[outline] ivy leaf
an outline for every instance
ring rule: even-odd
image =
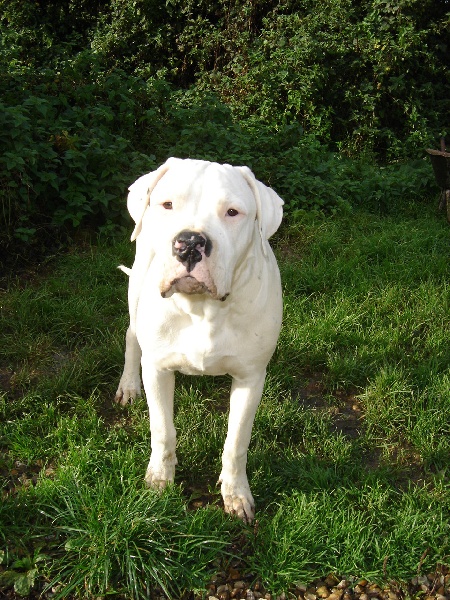
[[[15,592],[22,596],[26,596],[29,595],[31,587],[28,578],[27,574],[20,574],[16,579],[14,583],[14,588]]]

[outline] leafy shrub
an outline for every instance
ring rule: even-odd
[[[281,127],[287,123],[300,125],[308,132],[354,156],[364,153],[374,154],[385,159],[414,157],[448,129],[449,98],[448,5],[432,0],[333,0],[291,2],[248,0],[243,2],[178,0],[162,3],[151,0],[114,0],[109,3],[68,0],[62,8],[61,0],[49,0],[45,14],[30,1],[9,0],[0,7],[0,18],[7,26],[5,48],[15,38],[16,55],[33,65],[47,64],[63,47],[66,57],[91,47],[107,70],[122,69],[145,78],[163,78],[184,89],[190,86],[216,94],[240,119],[257,118],[272,126]]]
[[[413,198],[419,199],[432,191],[434,181],[430,163],[423,161],[379,167],[371,163],[355,162],[333,153],[314,136],[304,134],[300,127],[288,126],[277,129],[254,123],[235,124],[228,109],[208,96],[195,98],[177,93],[170,94],[163,111],[154,104],[139,116],[136,98],[124,87],[136,80],[115,76],[105,83],[110,104],[101,98],[99,89],[89,90],[78,88],[76,103],[65,96],[26,96],[19,106],[0,105],[0,143],[8,148],[0,158],[0,193],[3,221],[1,240],[4,246],[14,245],[14,241],[32,243],[46,232],[54,235],[58,232],[86,226],[109,230],[129,224],[125,200],[127,188],[136,177],[153,169],[170,155],[249,165],[260,179],[274,188],[285,200],[287,213],[309,210],[334,211],[359,206],[386,212]],[[149,96],[156,91],[148,84]]]
[[[331,150],[314,135],[306,134],[299,125],[286,125],[279,127],[271,127],[253,119],[243,120],[236,123],[230,110],[213,97],[190,90],[184,93],[176,92],[166,102],[166,117],[176,135],[166,141],[165,147],[159,146],[166,156],[190,157],[229,163],[235,165],[246,164],[252,168],[258,178],[274,188],[285,199],[285,213],[290,214],[312,210],[326,212],[347,211],[354,207],[362,207],[382,214],[401,210],[414,201],[418,201],[437,192],[431,165],[428,159],[401,161],[381,166],[368,159],[355,161]]]
[[[152,160],[133,150],[129,140],[114,134],[102,125],[102,120],[106,121],[112,116],[109,108],[100,106],[84,109],[64,107],[64,99],[54,103],[31,95],[19,107],[0,106],[0,142],[11,149],[0,156],[1,199],[6,226],[1,235],[8,240],[12,236],[23,238],[34,233],[37,227],[50,227],[61,226],[67,223],[75,228],[88,218],[100,226],[122,221],[124,213],[123,197],[127,186],[135,173],[155,167]]]
[[[435,191],[430,164],[421,160],[413,164],[396,162],[382,168],[376,167],[368,151],[365,160],[351,161],[331,150],[336,144],[323,142],[334,123],[333,114],[316,96],[318,81],[294,79],[307,76],[296,70],[297,59],[288,67],[294,56],[312,59],[309,46],[293,46],[289,40],[273,48],[280,29],[269,27],[269,18],[259,11],[258,21],[271,40],[266,60],[260,52],[255,69],[235,72],[235,96],[226,97],[227,78],[216,85],[221,97],[210,92],[203,72],[198,84],[186,90],[177,89],[161,77],[141,77],[118,68],[111,70],[105,58],[92,50],[75,51],[75,42],[51,46],[38,58],[28,58],[24,42],[12,31],[6,30],[0,50],[0,63],[4,76],[0,82],[0,147],[0,198],[2,223],[0,245],[13,253],[25,244],[35,249],[39,241],[56,238],[62,233],[86,227],[107,232],[130,224],[125,203],[127,188],[136,177],[153,169],[170,155],[249,165],[261,180],[275,188],[285,200],[287,213],[309,210],[336,211],[359,205],[385,212],[402,205],[406,199],[419,198]],[[287,69],[285,75],[297,91],[309,89],[311,109],[308,132],[298,123],[300,119],[272,95],[284,85],[280,79],[272,79],[271,70],[280,68],[283,60]],[[272,17],[278,19],[288,37],[306,35],[305,23],[294,14],[278,14],[274,11]],[[244,76],[250,78],[245,85],[250,94],[256,76],[265,87],[252,90],[256,104],[249,103],[251,96],[240,97],[239,87]],[[250,32],[257,16],[244,11]],[[249,52],[256,52],[248,31]],[[373,140],[382,138],[372,128]],[[249,59],[236,53],[233,60]],[[191,34],[193,40],[197,31],[192,24]],[[393,133],[391,148],[396,139]]]
[[[223,52],[213,68],[206,62],[202,64],[198,80],[216,91],[242,119],[255,115],[273,124],[296,122],[326,141],[331,141],[354,156],[367,152],[390,158],[414,155],[448,127],[447,115],[449,110],[447,32],[448,18],[444,4],[414,0],[380,0],[361,2],[349,0],[329,0],[321,2],[284,3],[266,11],[258,30],[250,36],[248,28],[242,30],[244,19],[224,19],[220,30],[202,38],[184,35],[193,55],[197,55],[194,44],[209,45],[211,51],[220,42]]]
[[[140,133],[137,92],[143,88],[135,78],[129,78],[122,73],[108,74],[98,71],[86,77],[81,68],[69,64],[63,73],[48,69],[31,75],[28,89],[22,85],[21,96],[15,104],[0,103],[0,144],[4,151],[0,158],[0,195],[3,223],[1,241],[6,246],[18,238],[23,241],[33,238],[37,230],[45,229],[54,233],[64,227],[71,229],[88,223],[96,227],[109,227],[126,223],[127,214],[124,200],[127,188],[135,177],[156,167],[155,156],[142,154],[135,142]],[[17,73],[6,81],[4,98],[8,100],[9,89],[18,83],[24,75]],[[91,77],[97,75],[97,81],[91,84]],[[135,93],[130,93],[129,86],[134,85]],[[144,128],[149,129],[148,120]]]

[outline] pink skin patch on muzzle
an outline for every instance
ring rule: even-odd
[[[222,298],[217,297],[217,289],[210,272],[207,259],[212,252],[212,244],[209,238],[202,233],[185,230],[176,235],[172,242],[172,254],[178,261],[171,264],[162,281],[160,287],[161,295],[166,298],[177,292],[188,294],[207,294],[216,299],[225,300],[226,296]]]

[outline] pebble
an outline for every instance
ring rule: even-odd
[[[438,572],[413,577],[407,585],[400,587],[395,583],[382,589],[378,583],[370,583],[364,578],[359,579],[355,577],[339,578],[333,574],[316,580],[309,585],[298,583],[290,589],[289,594],[283,593],[276,596],[265,590],[260,580],[251,585],[238,577],[246,577],[247,573],[238,568],[228,572],[222,571],[212,578],[206,588],[207,592],[205,597],[209,600],[401,600],[406,597],[425,600],[450,600],[450,572],[447,566]],[[248,580],[254,579],[252,575],[248,574]],[[201,596],[196,596],[194,600],[201,600]]]

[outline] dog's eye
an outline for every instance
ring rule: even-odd
[[[239,214],[237,210],[232,208],[231,208],[227,210],[227,215],[233,217],[238,215]]]
[[[171,201],[167,201],[162,204],[162,206],[167,210],[172,210],[173,206]]]

